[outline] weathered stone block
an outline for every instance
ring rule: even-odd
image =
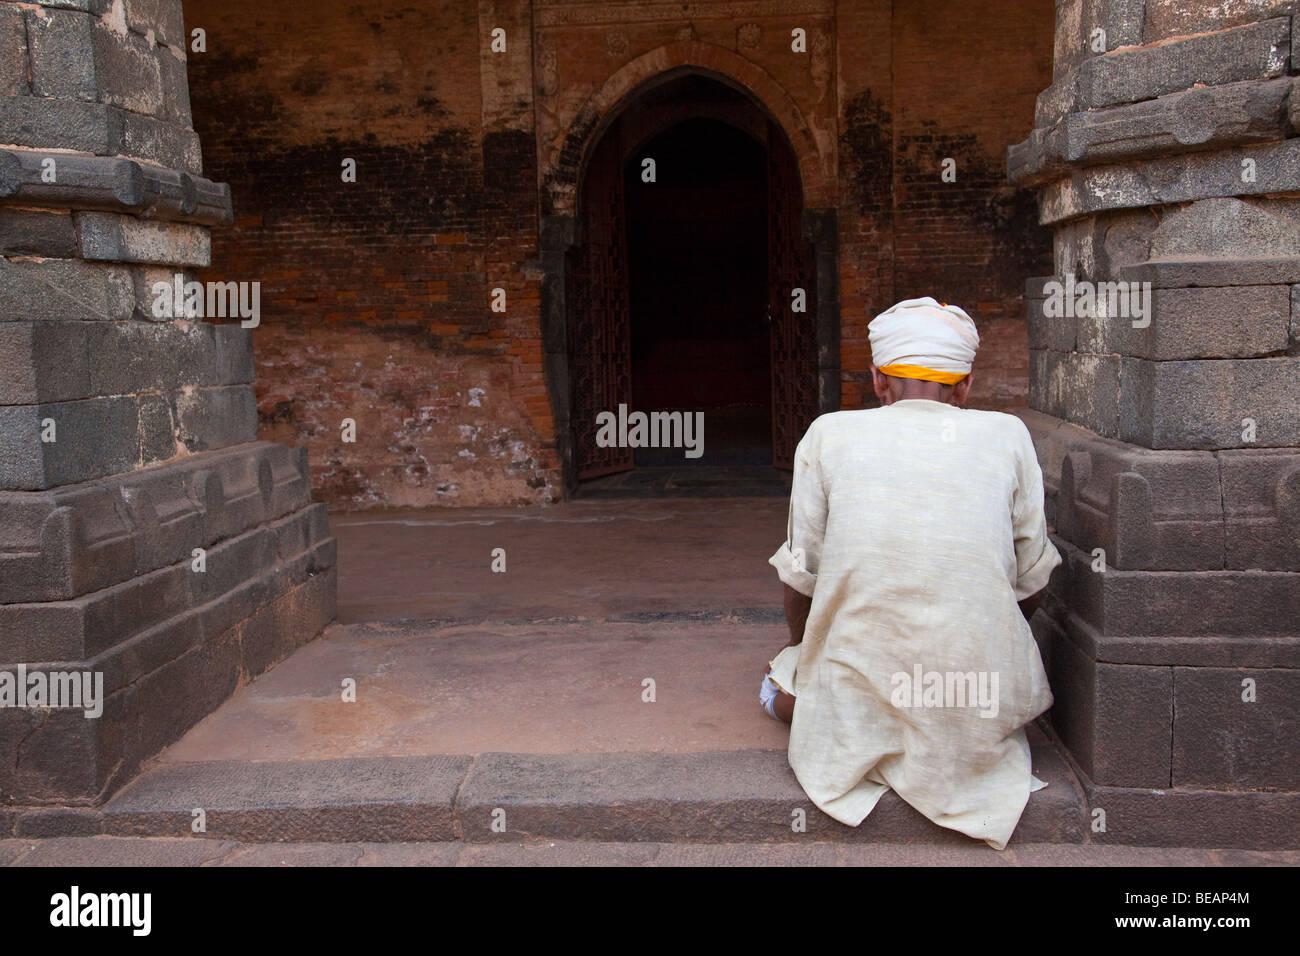
[[[1049,224],[1108,210],[1195,202],[1199,200],[1248,195],[1263,195],[1300,189],[1300,144],[1293,139],[1278,143],[1268,143],[1250,147],[1154,158],[1140,164],[1087,167],[1048,184],[1040,191],[1040,223]],[[1254,178],[1243,181],[1244,162],[1252,164]],[[1239,250],[1236,255],[1257,256],[1253,250]],[[1152,250],[1153,257],[1164,254]]]
[[[228,187],[184,172],[119,157],[84,156],[17,148],[0,150],[0,197],[23,207],[50,207],[135,213],[154,220],[184,221],[202,224],[220,224],[232,220]]]
[[[1095,8],[1101,25],[1105,32],[1107,43],[1107,49],[1142,44],[1144,37],[1144,16],[1146,0],[1109,0],[1096,4]]]
[[[19,813],[14,825],[14,836],[31,839],[89,836],[101,833],[102,821],[98,810],[87,808],[50,807]]]
[[[1075,320],[1067,316],[1045,316],[1044,304],[1047,293],[1043,287],[1058,280],[1056,276],[1030,278],[1025,282],[1028,326],[1029,349],[1044,349],[1063,353],[1074,351],[1076,342]]]
[[[230,631],[208,641],[119,691],[123,712],[120,724],[124,732],[124,752],[121,758],[128,768],[129,777],[147,759],[176,741],[191,727],[214,710],[232,694],[240,683],[240,653],[238,633]]]
[[[92,37],[95,21],[91,15],[80,11],[43,8],[28,9],[26,17],[32,93],[40,97],[93,101],[97,99],[95,60],[92,48]]]
[[[1300,452],[1244,449],[1220,452],[1218,456],[1221,468],[1225,525],[1226,566],[1232,568],[1300,571]]]
[[[1245,80],[1277,77],[1285,74],[1288,68],[1290,49],[1290,17],[1278,17],[1142,49],[1121,50],[1084,61],[1080,67],[1079,107],[1089,109],[1144,100],[1200,85],[1212,86]]]
[[[1072,612],[1091,625],[1104,638],[1126,636],[1225,638],[1271,636],[1300,637],[1300,576],[1291,572],[1178,571],[1127,571],[1109,567],[1103,571],[1094,571],[1092,553],[1070,548],[1059,592]]]
[[[190,590],[192,573],[187,565],[179,565],[142,575],[69,602],[80,611],[82,622],[80,632],[86,651],[77,659],[87,659],[98,655],[137,634],[189,609],[192,605]]]
[[[192,793],[205,793],[209,838],[235,838],[269,842],[312,840],[452,840],[458,837],[454,812],[455,800],[473,758],[454,754],[423,757],[359,758],[318,761],[250,762],[175,765],[159,768],[112,799],[105,809],[105,832],[124,834],[190,833]],[[320,794],[306,806],[290,806],[274,795],[289,793]]]
[[[1040,413],[1027,411],[1020,414],[1029,429],[1042,466],[1048,510],[1057,533],[1087,552],[1097,547],[1105,548],[1108,566],[1131,570],[1223,569],[1224,565],[1223,536],[1224,519],[1219,459],[1213,453],[1193,451],[1156,451],[1100,437],[1081,427]]]
[[[1300,670],[1283,668],[1257,669],[1234,669],[1174,667],[1173,783],[1175,787],[1246,790],[1269,789],[1300,791]]]
[[[1147,42],[1235,27],[1255,21],[1289,15],[1294,12],[1294,0],[1251,0],[1230,4],[1202,4],[1188,3],[1183,0],[1145,0],[1143,39]]]
[[[23,8],[7,3],[0,7],[0,96],[16,96],[30,93],[28,74],[28,47]]]
[[[174,404],[179,438],[191,452],[220,448],[255,439],[257,432],[256,398],[251,387],[244,385],[196,389],[176,394]]]
[[[1300,355],[1300,286],[1291,286],[1291,314],[1288,332],[1288,340],[1287,355]]]
[[[1136,789],[1098,786],[1085,778],[1083,782],[1089,807],[1105,811],[1106,830],[1092,833],[1090,838],[1094,843],[1180,847],[1196,846],[1214,848],[1236,847],[1269,850],[1300,847],[1300,793],[1249,793],[1200,790]]]
[[[1007,158],[1008,179],[1019,185],[1040,182],[1069,168],[1183,152],[1189,145],[1201,148],[1278,140],[1286,134],[1288,103],[1294,100],[1292,79],[1284,77],[1192,89],[1142,102],[1070,114],[1048,129],[1035,129],[1025,141],[1009,148]]]
[[[157,39],[165,44],[182,48],[186,46],[181,0],[127,0],[125,9],[127,22],[130,29],[142,34],[152,31]]]
[[[141,159],[197,176],[202,174],[202,157],[198,135],[189,127],[162,119],[138,114],[127,110],[116,109],[112,111],[115,132],[114,151],[122,155]]]
[[[1098,39],[1104,39],[1104,50],[1111,51],[1119,47],[1140,45],[1143,41],[1143,29],[1142,0],[1057,0],[1056,9],[1053,78],[1059,80],[1072,75],[1078,65],[1098,52],[1094,46]],[[1101,31],[1101,37],[1095,36],[1095,31]]]
[[[81,596],[130,578],[137,568],[137,556],[130,530],[132,494],[122,494],[121,487],[92,482],[77,488],[55,490],[42,497],[48,511],[35,538],[29,538],[28,545],[38,551],[40,576],[34,581],[25,577],[11,589],[0,591],[6,601],[51,601]]]
[[[0,604],[0,661],[7,665],[21,662],[76,661],[85,657],[81,631],[81,615],[78,608],[67,602],[40,604]]]
[[[1238,271],[1237,261],[1245,259],[1271,260],[1294,269],[1300,256],[1300,226],[1286,211],[1266,201],[1228,196],[1201,198],[1185,207],[1168,210],[1152,238],[1151,253],[1152,259],[1193,258],[1205,260],[1230,260],[1221,264],[1219,270]],[[1198,285],[1234,285],[1238,282],[1197,282]],[[1163,271],[1177,267],[1173,263],[1159,266]],[[1290,277],[1272,281],[1291,282]],[[1228,192],[1247,192],[1245,188]]]
[[[1070,638],[1053,648],[1051,682],[1055,702],[1051,711],[1051,722],[1087,774],[1096,782],[1122,786],[1166,787],[1170,784],[1170,751],[1172,731],[1172,678],[1170,668],[1099,663],[1087,658]]]
[[[116,121],[109,107],[99,103],[51,99],[34,96],[0,96],[0,140],[7,144],[37,148],[59,147],[104,155],[115,152],[121,139]]]
[[[143,37],[130,33],[119,33],[102,21],[97,21],[91,34],[88,46],[93,52],[95,79],[100,101],[138,114],[158,115],[163,107],[162,73],[159,63],[159,54],[174,59],[170,51],[160,51]]]
[[[1134,282],[1150,282],[1155,289],[1199,287],[1224,287],[1290,284],[1300,283],[1300,257],[1236,258],[1220,258],[1200,259],[1183,256],[1180,252],[1180,258],[1168,260],[1135,262],[1118,268],[1119,279]],[[1174,211],[1167,214],[1166,220],[1182,216],[1185,211]],[[1218,203],[1218,200],[1206,200],[1189,208]],[[1247,208],[1250,204],[1229,200],[1225,201]],[[1179,231],[1193,232],[1192,227]]]
[[[39,712],[28,709],[2,708],[0,713],[0,791],[20,806],[90,799],[100,792],[96,739],[109,715],[106,707],[104,717],[87,720],[82,711],[64,709]]]
[[[225,385],[252,383],[255,377],[252,337],[252,330],[243,328],[237,323],[226,323],[213,326],[215,345],[215,383]]]
[[[192,115],[187,73],[186,61],[170,49],[160,48],[155,52],[160,73],[162,100],[158,114],[159,118],[182,127],[192,126]]]
[[[0,488],[30,490],[83,481],[128,470],[138,462],[139,450],[137,407],[133,398],[118,397],[49,404],[0,407]],[[56,441],[42,442],[43,422],[47,419],[54,421]]]
[[[279,597],[242,622],[239,627],[245,674],[254,675],[263,673],[320,633],[336,617],[336,571],[331,568],[307,579],[302,583]]]
[[[134,308],[134,297],[130,273],[124,268],[74,260],[18,261],[0,258],[0,321],[83,321],[105,319],[116,320],[130,317]]]
[[[141,676],[152,672],[203,644],[206,638],[214,636],[204,633],[201,610],[192,609],[174,615],[124,641],[118,643],[97,657],[92,663],[95,668],[103,673],[105,693],[110,696],[135,681]]]
[[[74,258],[77,253],[77,239],[71,215],[67,212],[5,208],[0,206],[0,256],[34,256],[67,259]]]
[[[204,267],[210,265],[210,238],[207,228],[179,223],[155,222],[110,213],[80,212],[75,215],[83,258],[94,260]]]
[[[91,394],[86,335],[88,324],[76,322],[0,322],[0,405],[30,405],[79,399]]]
[[[1127,355],[1160,361],[1203,358],[1247,358],[1281,354],[1286,351],[1290,318],[1290,287],[1285,285],[1222,288],[1174,289],[1153,290],[1150,324],[1143,328],[1134,327],[1133,322],[1122,318],[1108,320],[1109,343],[1114,351]]]
[[[142,395],[138,397],[139,407],[139,424],[141,447],[141,464],[147,465],[167,460],[175,456],[179,451],[175,436],[176,425],[172,415],[172,405],[165,395]]]
[[[0,556],[0,603],[18,603],[72,595],[71,570],[67,556],[68,547],[73,538],[71,509],[56,506],[46,496],[0,491],[0,531],[5,547]]]
[[[267,512],[267,517],[280,517],[307,506],[311,500],[310,476],[305,448],[290,448],[291,455],[281,457],[270,457],[274,484]]]
[[[278,561],[286,561],[329,535],[327,521],[322,525],[319,509],[324,508],[324,504],[314,504],[285,518],[274,521],[268,526],[275,536],[275,552]]]
[[[1115,437],[1117,433],[1120,360],[1118,356],[1047,351],[1031,352],[1030,404],[1034,409],[1074,422],[1106,437]]]
[[[197,607],[201,627],[204,634],[209,637],[237,627],[240,621],[245,620],[270,602],[286,588],[292,585],[280,567],[273,567],[266,573],[236,585],[230,590],[218,594],[206,603]]]
[[[1300,375],[1300,357],[1283,357],[1246,360],[1214,360],[1175,362],[1151,362],[1140,359],[1124,359],[1120,407],[1120,438],[1151,448],[1181,448],[1288,447],[1300,445],[1300,405],[1285,398],[1295,394]],[[1247,418],[1255,423],[1252,430],[1246,422]]]
[[[111,323],[98,323],[87,328],[87,338],[90,354],[97,357],[91,368],[90,383],[94,394],[112,395],[165,390],[216,383],[214,327],[205,323],[169,323],[123,321]]]
[[[193,602],[197,607],[234,590],[251,579],[268,574],[276,561],[274,532],[267,528],[258,528],[237,537],[217,544],[207,550],[205,562],[206,570],[201,573],[190,571],[188,576]]]
[[[114,0],[32,0],[37,6],[55,9],[76,10],[90,13],[100,16],[110,11]]]

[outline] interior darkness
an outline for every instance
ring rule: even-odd
[[[770,344],[767,317],[765,148],[745,133],[715,119],[684,120],[655,137],[628,157],[625,179],[631,333],[632,410],[704,411],[704,457],[685,460],[680,449],[637,449],[635,464],[708,465],[771,464]],[[642,159],[655,159],[657,182],[641,182]]]

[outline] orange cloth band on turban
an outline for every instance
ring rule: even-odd
[[[887,375],[895,377],[931,381],[946,385],[953,385],[965,378],[968,373],[955,373],[938,371],[920,366],[904,364],[894,364],[880,367],[879,371]]]

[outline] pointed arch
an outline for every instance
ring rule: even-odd
[[[836,206],[835,162],[833,137],[829,137],[825,146],[820,146],[810,123],[788,92],[760,65],[724,47],[695,40],[684,40],[661,46],[636,57],[617,70],[587,99],[567,128],[557,163],[544,173],[542,202],[547,215],[571,216],[575,212],[578,189],[585,163],[604,131],[617,118],[625,104],[655,86],[691,72],[704,76],[735,89],[755,103],[782,129],[795,155],[802,183],[805,205],[810,208],[827,208]]]

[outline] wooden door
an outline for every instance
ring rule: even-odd
[[[575,469],[578,480],[632,469],[634,449],[597,446],[597,414],[607,411],[617,415],[619,405],[631,403],[630,317],[623,173],[616,136],[606,135],[591,159],[583,187],[581,235],[571,261],[570,365],[572,380],[571,412]]]
[[[798,443],[818,412],[815,276],[812,244],[803,240],[801,231],[802,189],[794,155],[781,130],[773,124],[770,129],[767,168],[768,270],[768,305],[771,341],[772,424],[773,463],[777,468],[792,469],[794,453]],[[794,289],[804,290],[803,312],[794,311]]]

